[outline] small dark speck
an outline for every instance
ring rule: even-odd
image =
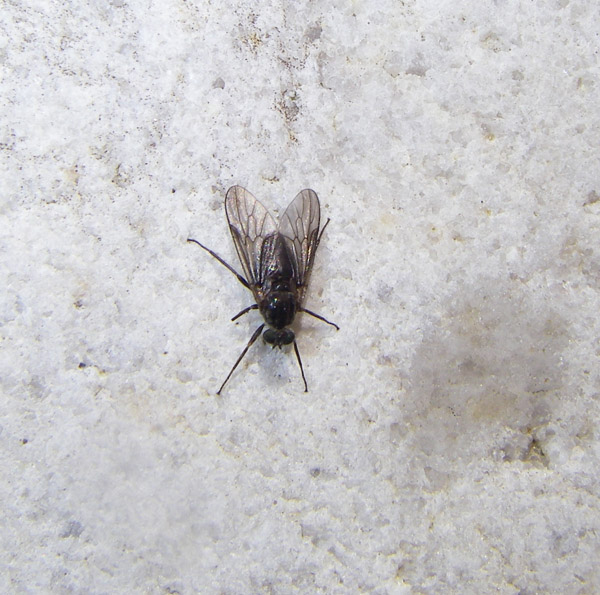
[[[22,438],[24,439],[21,439],[21,443],[24,445],[28,443],[30,441],[26,438]]]
[[[406,70],[406,74],[422,77],[426,76],[427,71],[428,67],[419,62],[415,62]]]
[[[60,534],[61,539],[62,538],[75,537],[79,537],[83,531],[83,527],[79,521],[72,520],[67,523],[66,529]]]
[[[584,203],[584,207],[589,205],[594,204],[600,201],[600,196],[596,191],[592,190],[587,195],[586,199]]]
[[[85,368],[87,366],[86,363],[82,362],[80,362],[78,366],[81,369]]]
[[[176,193],[176,189],[174,188],[172,188],[171,192],[172,194]]]
[[[310,473],[312,477],[317,477],[320,475],[321,471],[319,468],[315,468],[311,469]]]
[[[225,83],[223,79],[219,77],[220,78],[215,79],[215,80],[212,85],[214,87],[212,88],[217,88],[222,89],[225,87]]]
[[[306,33],[306,38],[307,38],[309,42],[313,42],[321,37],[322,32],[322,28],[319,24],[315,24],[309,28]]]

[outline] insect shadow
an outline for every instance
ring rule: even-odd
[[[289,328],[298,312],[304,312],[340,330],[338,326],[319,315],[303,307],[304,300],[317,249],[322,236],[330,220],[320,230],[320,204],[316,193],[309,189],[302,190],[289,205],[278,223],[252,194],[240,186],[233,186],[227,192],[225,200],[225,210],[230,232],[245,276],[240,275],[235,269],[218,255],[198,241],[189,237],[187,241],[198,245],[210,254],[236,276],[239,282],[252,292],[255,303],[240,312],[230,320],[235,320],[252,310],[259,309],[264,321],[255,331],[217,392],[219,395],[237,367],[265,327],[263,339],[274,347],[293,344],[306,392],[308,388],[294,332]]]

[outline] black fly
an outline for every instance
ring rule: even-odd
[[[265,208],[250,192],[239,186],[233,186],[228,190],[225,200],[225,209],[230,231],[245,277],[237,273],[235,269],[214,252],[196,240],[189,238],[188,242],[196,243],[210,254],[235,275],[242,285],[251,290],[256,303],[240,311],[231,321],[234,321],[251,310],[259,310],[265,322],[258,327],[243,350],[216,394],[219,394],[249,349],[267,325],[263,338],[267,343],[280,348],[284,345],[293,344],[306,392],[308,388],[294,332],[289,328],[297,312],[304,312],[339,329],[337,325],[317,314],[304,308],[303,303],[318,246],[329,219],[320,232],[320,204],[316,193],[309,189],[302,190],[289,205],[278,224]]]

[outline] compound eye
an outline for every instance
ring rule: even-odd
[[[277,340],[277,332],[272,329],[268,329],[263,333],[263,337],[264,341],[270,344],[275,344]]]
[[[289,329],[284,329],[280,331],[280,343],[284,345],[286,345],[290,344],[294,341],[295,337],[294,332]]]
[[[267,329],[263,334],[263,338],[265,342],[279,347],[283,345],[287,345],[293,342],[295,338],[294,332],[289,329],[276,330],[272,329]]]

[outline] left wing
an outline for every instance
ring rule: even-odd
[[[294,257],[292,265],[294,269],[297,286],[300,292],[298,304],[302,305],[320,238],[319,232],[320,224],[320,206],[317,194],[312,189],[303,189],[288,206],[279,223],[279,231],[284,237]]]

